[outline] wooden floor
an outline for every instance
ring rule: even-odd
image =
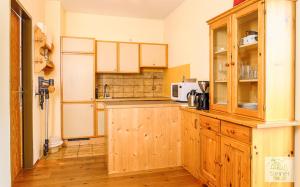
[[[40,161],[37,165],[35,169],[23,171],[17,178],[13,187],[199,187],[200,183],[187,172],[182,169],[176,169],[160,172],[150,172],[143,174],[121,177],[108,177],[106,173],[106,169],[103,156],[98,156],[96,157],[89,157],[69,158],[54,160],[56,159],[45,159]]]

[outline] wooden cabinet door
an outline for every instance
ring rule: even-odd
[[[250,187],[251,180],[250,178],[251,176],[250,171],[251,173],[250,161],[251,163],[250,156],[250,145],[245,144],[237,141],[231,138],[223,137],[221,139],[221,161],[222,165],[221,176],[221,186],[224,187]]]
[[[168,65],[168,56],[167,58],[168,52],[168,45],[160,44],[142,44],[140,45],[141,61],[141,67],[167,67]]]
[[[200,163],[201,169],[201,175],[203,182],[207,184],[209,186],[219,186],[220,170],[221,170],[220,165],[221,167],[220,156],[220,137],[216,132],[212,131],[202,128],[201,131],[201,141],[200,139],[201,145],[201,165]]]
[[[90,55],[86,54],[87,55],[71,54],[62,54],[62,71],[61,69],[62,75],[61,74],[62,82],[62,99],[64,102],[69,101],[69,102],[88,101],[93,101],[95,97],[94,91],[95,83],[94,59],[94,55]]]
[[[182,144],[182,160],[184,168],[188,170],[193,176],[199,179],[200,177],[200,132],[199,115],[185,111],[183,111],[182,114],[182,122],[183,126],[182,133],[182,139],[183,143]]]
[[[265,40],[264,37],[265,33],[264,28],[264,4],[257,2],[239,11],[232,15],[232,61],[231,65],[232,73],[232,112],[238,114],[259,118],[263,118],[264,98],[264,51]],[[247,38],[250,36],[256,36],[251,40]],[[246,36],[249,31],[253,32],[247,37]]]
[[[210,84],[211,82],[210,89],[210,109],[217,110],[227,112],[231,112],[231,70],[230,66],[231,60],[231,17],[226,17],[210,25]]]
[[[139,44],[131,43],[120,43],[119,46],[119,72],[122,73],[138,73],[140,72],[139,57]]]
[[[105,114],[104,110],[97,110],[97,135],[100,136],[104,136],[105,132]]]
[[[69,104],[64,103],[63,105],[62,103],[62,111],[63,117],[62,115],[63,129],[63,137],[64,139],[77,138],[92,137],[95,135],[94,128],[94,114],[95,108],[93,103],[67,103]]]
[[[117,45],[119,45],[115,42],[108,42],[98,41],[97,44],[97,72],[105,73],[116,72],[118,71],[117,58]]]
[[[67,37],[62,37],[61,42],[61,52],[66,53],[95,53],[95,40],[90,38],[85,38]]]

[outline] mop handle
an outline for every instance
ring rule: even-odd
[[[49,102],[49,98],[46,97],[45,104],[45,134],[46,138],[44,139],[48,139],[48,112]]]

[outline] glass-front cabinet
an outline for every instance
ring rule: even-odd
[[[264,10],[261,4],[256,3],[237,12],[210,25],[211,49],[210,48],[211,62],[211,89],[210,95],[211,109],[259,118],[263,118],[263,90],[264,72],[263,74],[264,62],[263,58],[264,50]]]
[[[230,18],[225,18],[215,23],[210,26],[210,35],[211,39],[210,41],[211,51],[210,55],[211,63],[211,73],[210,71],[211,79],[211,83],[210,88],[211,88],[210,92],[211,96],[211,109],[226,111],[230,110],[231,106],[230,91],[230,72],[231,74],[230,67],[231,54],[230,35]]]

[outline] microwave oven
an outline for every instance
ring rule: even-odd
[[[175,101],[182,102],[187,102],[187,94],[192,90],[197,90],[195,91],[200,92],[200,89],[198,84],[194,82],[181,82],[179,83],[172,83],[171,86],[171,99]]]

